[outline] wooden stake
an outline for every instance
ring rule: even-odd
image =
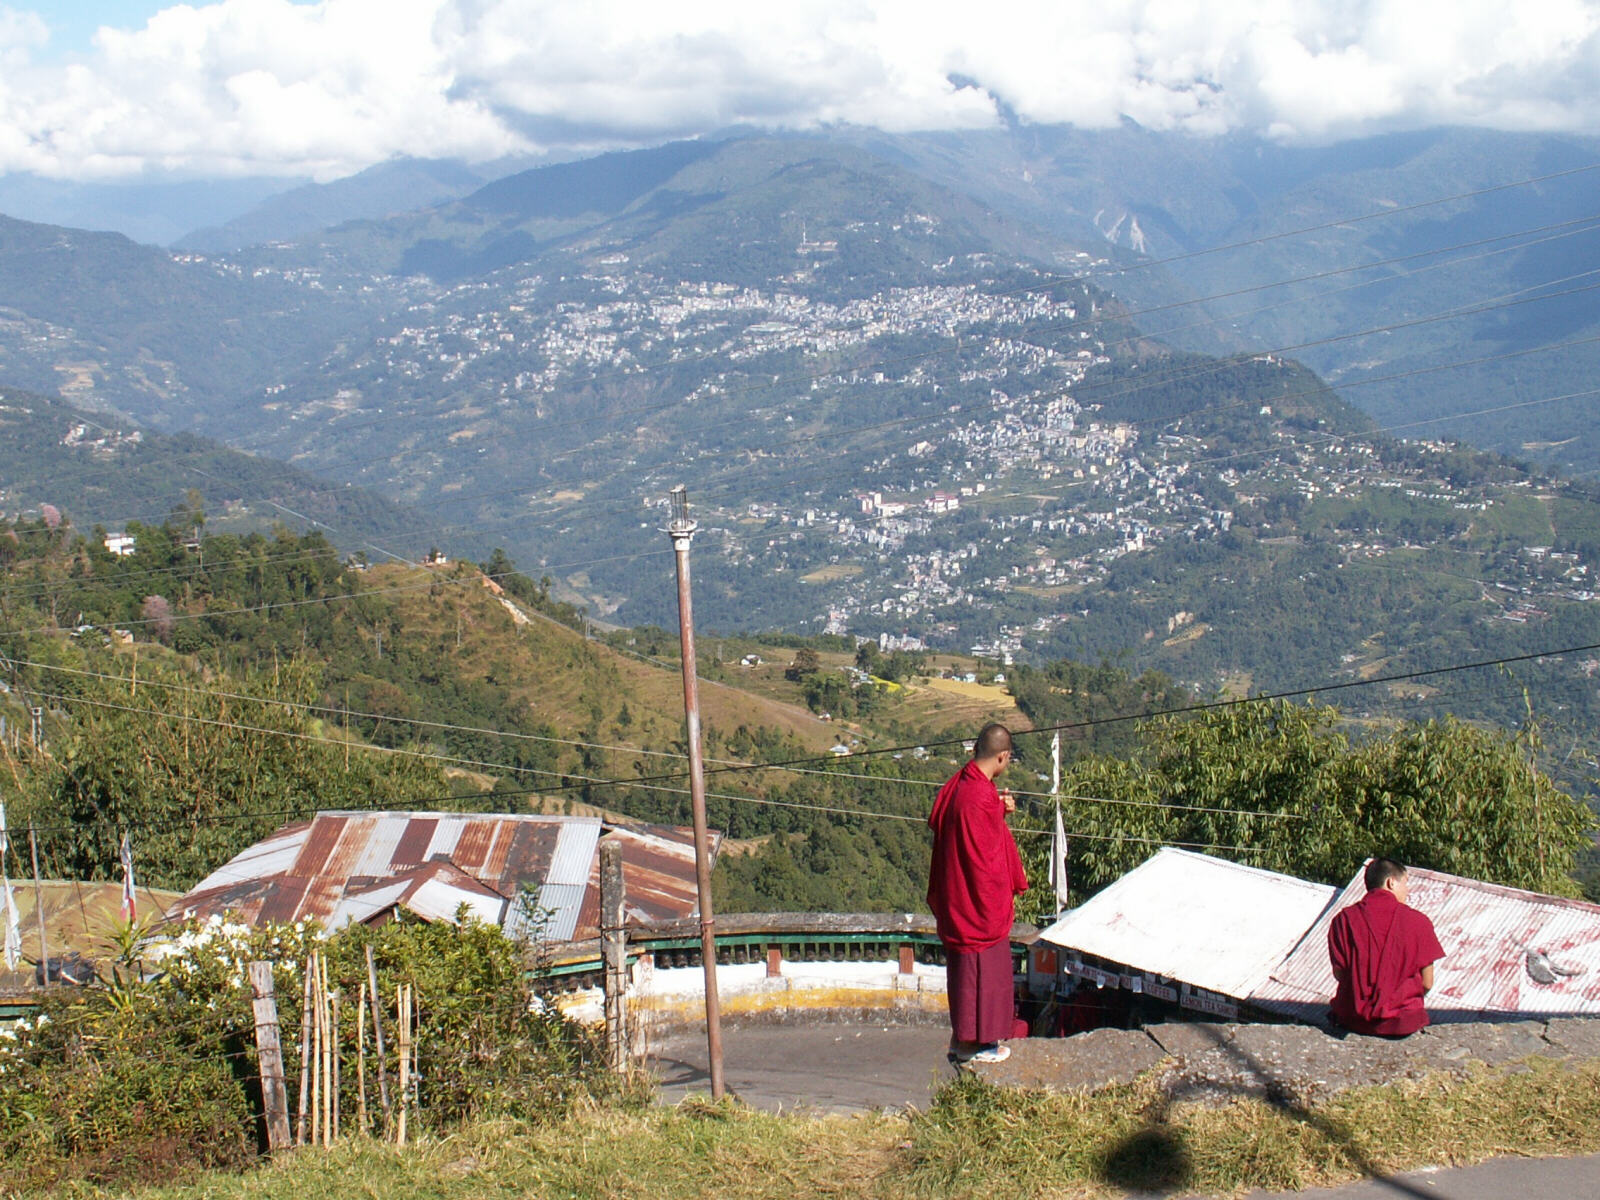
[[[412,1087],[419,1115],[421,1102],[420,1085],[421,1078],[420,1065],[420,1018],[415,1005],[414,987],[408,984],[408,1013],[411,1019],[412,1031],[410,1036],[411,1050],[411,1071]]]
[[[337,1141],[340,1131],[341,1085],[341,1053],[339,1032],[340,1024],[341,992],[335,989],[331,996],[332,1068],[330,1077],[332,1101],[330,1126],[333,1138]]]
[[[287,1107],[287,1097],[272,968],[269,962],[256,961],[248,964],[253,996],[253,1009],[264,1110],[270,1152],[276,1154],[292,1146]]]
[[[319,996],[318,1013],[320,1033],[322,1101],[322,1130],[324,1146],[332,1146],[332,1121],[331,1112],[333,1104],[332,1073],[332,1042],[329,1006],[330,1001],[327,982],[325,954],[318,953],[318,988]]]
[[[367,983],[364,979],[360,985],[359,999],[357,1013],[358,1095],[358,1128],[361,1135],[366,1136],[369,1131],[369,1122],[367,1108],[366,1079],[366,1057],[365,1053],[366,1027]]]
[[[322,1073],[323,1045],[322,1007],[320,986],[319,955],[313,954],[309,964],[312,983],[311,1000],[313,1016],[312,1027],[313,1043],[312,1052],[311,1107],[310,1144],[314,1146],[321,1142],[322,1130],[323,1077]]]
[[[604,838],[599,844],[601,910],[600,914],[601,942],[604,966],[603,981],[604,1014],[608,1063],[613,1071],[624,1071],[628,1063],[625,1002],[626,984],[626,899],[621,846],[614,839]]]
[[[396,988],[397,1012],[399,1106],[396,1142],[402,1149],[406,1145],[409,1072],[410,1036],[409,985]]]
[[[381,1007],[373,952],[370,944],[365,948],[368,973],[369,991],[381,1105],[384,1115],[386,1135],[392,1116],[392,1112],[387,1080],[385,1060],[386,1054],[382,1023]]]
[[[300,1045],[300,1080],[295,1141],[297,1145],[306,1145],[309,1090],[312,1017],[312,957],[308,955],[305,966]]]

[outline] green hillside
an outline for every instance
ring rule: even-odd
[[[332,529],[334,540],[348,552],[382,560],[385,550],[420,558],[430,545],[417,514],[368,490],[333,484],[286,464],[245,454],[193,434],[167,435],[97,411],[89,411],[48,396],[0,386],[0,503],[13,512],[37,512],[46,504],[65,514],[82,532],[97,526],[120,532],[129,522],[160,526],[172,513],[195,503],[190,493],[199,492],[206,525],[214,531],[267,531],[276,526]],[[476,549],[472,537],[463,534],[458,540],[465,549]]]
[[[163,252],[119,236],[0,218],[0,377],[7,385],[63,395],[101,410],[121,410],[143,423],[180,427],[196,413],[272,380],[288,365],[313,363],[363,320],[375,300],[370,288],[342,290],[311,277],[242,270],[234,264]]]

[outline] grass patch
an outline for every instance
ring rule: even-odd
[[[556,1126],[482,1125],[456,1136],[425,1142],[404,1151],[371,1142],[355,1142],[329,1151],[307,1150],[241,1177],[210,1176],[191,1185],[138,1192],[141,1200],[341,1200],[349,1196],[441,1200],[507,1197],[659,1198],[665,1200],[711,1195],[734,1198],[855,1195],[886,1174],[905,1135],[905,1118],[887,1116],[798,1118],[758,1113],[728,1101],[718,1105],[689,1101],[675,1108],[591,1108]]]
[[[1127,1191],[1233,1193],[1249,1189],[1298,1190],[1434,1164],[1460,1165],[1505,1155],[1538,1156],[1591,1153],[1600,1147],[1600,1063],[1577,1070],[1536,1059],[1522,1075],[1482,1072],[1464,1080],[1445,1076],[1347,1092],[1313,1108],[1249,1099],[1214,1108],[1191,1105],[1171,1106],[1148,1082],[1111,1089],[1090,1096],[1002,1091],[965,1079],[941,1092],[932,1111],[916,1122],[911,1159],[899,1183],[913,1194],[986,1197],[1119,1195]]]
[[[864,568],[858,564],[830,564],[814,570],[801,576],[801,582],[809,584],[822,584],[836,582],[857,577],[863,573]]]
[[[1464,1164],[1502,1155],[1568,1155],[1600,1151],[1600,1064],[1574,1069],[1536,1059],[1523,1074],[1481,1072],[1465,1079],[1441,1076],[1352,1091],[1310,1109],[1243,1099],[1217,1108],[1170,1104],[1149,1082],[1113,1088],[1091,1095],[1005,1090],[966,1077],[944,1089],[926,1114],[847,1117],[772,1116],[727,1103],[686,1102],[674,1108],[593,1103],[554,1125],[487,1123],[401,1151],[371,1142],[352,1142],[330,1151],[308,1150],[238,1177],[215,1173],[189,1184],[133,1192],[139,1200],[318,1200],[350,1196],[452,1200],[474,1197],[741,1198],[845,1195],[1002,1198],[1027,1196],[1098,1197],[1138,1192],[1229,1193],[1322,1186],[1429,1164]],[[91,1188],[62,1195],[97,1195]]]

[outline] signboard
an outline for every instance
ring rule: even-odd
[[[1121,973],[1105,971],[1079,962],[1068,961],[1065,965],[1065,970],[1069,974],[1090,980],[1100,987],[1117,987],[1121,985],[1122,979]]]
[[[1180,1002],[1183,1006],[1232,1020],[1238,1018],[1238,1006],[1230,1001],[1185,992],[1181,997]]]
[[[1141,980],[1142,993],[1162,1000],[1175,1004],[1178,1000],[1178,992],[1176,988],[1159,982],[1145,975]]]

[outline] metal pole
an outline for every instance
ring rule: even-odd
[[[703,966],[710,1083],[713,1100],[720,1100],[724,1093],[724,1081],[711,888],[711,878],[692,611],[689,547],[697,526],[689,517],[685,486],[681,485],[671,490],[673,515],[668,531],[676,556],[684,694]]]

